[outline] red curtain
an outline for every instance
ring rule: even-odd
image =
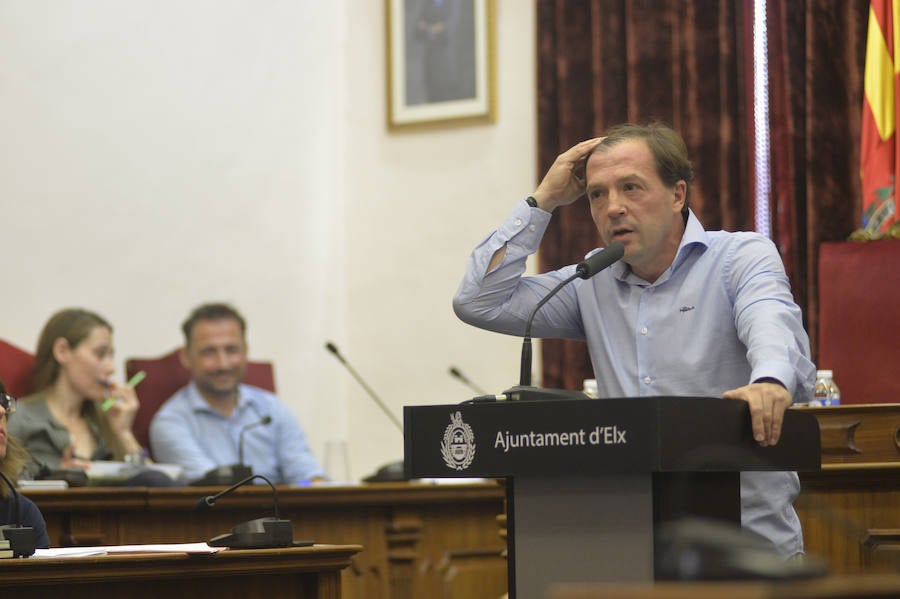
[[[859,225],[861,210],[860,159],[861,122],[868,0],[837,2],[830,0],[768,0],[771,157],[772,171],[773,235],[791,280],[795,298],[803,310],[814,354],[818,346],[818,249],[821,242],[844,241]]]

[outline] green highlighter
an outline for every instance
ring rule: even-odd
[[[146,372],[142,370],[136,373],[127,381],[126,386],[133,388],[143,381],[146,376]],[[116,403],[122,399],[120,398],[109,397],[104,400],[101,406],[102,411],[106,412]]]

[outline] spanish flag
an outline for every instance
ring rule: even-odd
[[[865,232],[874,235],[884,234],[897,219],[895,186],[897,174],[900,170],[900,153],[897,146],[896,121],[900,88],[898,84],[900,61],[895,62],[895,44],[900,38],[900,0],[871,0],[869,13],[864,81],[865,93],[862,117],[861,160],[862,196],[862,227]]]

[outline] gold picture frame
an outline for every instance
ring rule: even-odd
[[[496,117],[495,98],[495,45],[494,0],[385,0],[387,31],[387,121],[389,131],[452,125],[464,125],[494,122]]]

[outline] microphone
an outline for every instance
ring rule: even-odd
[[[265,415],[260,420],[244,426],[241,430],[239,436],[239,466],[245,466],[243,449],[244,449],[244,434],[251,429],[261,425],[269,425],[272,421],[271,415]]]
[[[486,392],[472,382],[455,366],[451,366],[449,369],[449,374],[462,382],[476,392],[482,395],[486,394]]]
[[[69,487],[77,487],[86,486],[88,482],[87,474],[85,470],[78,468],[67,468],[63,467],[51,468],[44,462],[37,459],[29,455],[31,463],[37,468],[31,473],[34,480],[61,480],[66,482]]]
[[[561,289],[576,278],[588,279],[610,266],[622,258],[624,254],[624,245],[620,242],[614,241],[603,250],[595,253],[577,265],[574,274],[561,282],[539,301],[537,305],[533,308],[526,321],[520,367],[520,384],[504,392],[512,399],[541,399],[551,397],[583,397],[583,393],[560,390],[538,390],[531,386],[531,377],[532,355],[531,332],[533,320],[539,309],[551,299]]]
[[[401,423],[384,403],[366,383],[349,363],[345,359],[340,353],[334,342],[328,341],[325,345],[326,349],[333,354],[339,360],[382,410],[391,420],[399,430],[403,434],[403,427]]]
[[[260,420],[249,423],[240,429],[238,447],[239,463],[217,466],[207,471],[199,478],[192,480],[188,484],[192,486],[214,486],[232,484],[240,484],[240,482],[253,474],[253,468],[244,463],[244,434],[251,429],[261,425],[269,425],[272,421],[271,415],[265,415]]]
[[[403,427],[400,421],[396,417],[346,360],[340,353],[336,345],[332,341],[327,341],[324,347],[335,356],[345,367],[363,388],[367,393],[390,419],[400,431],[403,435]],[[365,482],[386,482],[407,480],[405,472],[405,468],[403,460],[389,463],[379,468],[375,473],[362,479]]]
[[[1,470],[0,477],[10,489],[13,507],[16,515],[16,525],[9,524],[0,526],[0,539],[5,539],[9,541],[9,545],[13,552],[13,557],[27,557],[34,554],[37,540],[36,533],[32,527],[28,527],[22,526],[22,515],[19,495],[13,484]]]
[[[267,477],[260,475],[251,475],[217,494],[203,497],[197,502],[197,510],[211,509],[218,499],[231,493],[255,479],[260,479],[266,482],[272,490],[273,495],[274,517],[258,518],[238,525],[232,528],[231,532],[216,536],[207,542],[210,546],[249,549],[288,547],[294,545],[292,525],[289,520],[280,519],[278,505],[277,489]],[[300,542],[305,545],[312,542]]]

